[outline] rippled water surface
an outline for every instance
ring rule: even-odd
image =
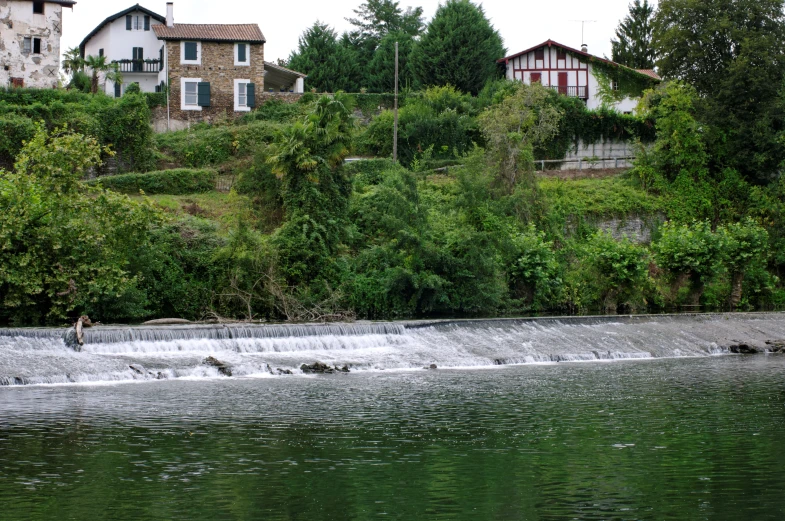
[[[331,376],[148,382],[132,384],[0,388],[0,520],[172,519],[181,520],[451,519],[469,520],[514,519],[785,519],[785,355],[511,366],[494,369],[367,373]]]

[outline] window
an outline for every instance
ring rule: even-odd
[[[132,52],[132,61],[133,59],[132,68],[132,72],[142,72],[144,69],[144,52],[142,47],[133,47]]]
[[[29,54],[32,50],[32,38],[26,36],[23,40],[23,47],[22,52],[25,53]]]
[[[542,48],[535,50],[535,60],[544,60],[544,49]]]
[[[239,112],[248,111],[255,107],[255,84],[251,83],[251,81],[247,79],[234,79],[235,90],[234,88],[235,93],[234,110]]]
[[[181,42],[181,64],[201,65],[201,51],[200,53],[201,42]]]
[[[149,31],[150,29],[150,16],[146,15],[144,17],[144,31]]]
[[[145,15],[146,16],[136,15],[126,15],[126,30],[131,31],[150,31],[150,17]]]
[[[565,50],[561,49],[557,49],[557,61],[560,60],[566,60],[567,54]]]
[[[33,13],[36,14],[44,14],[44,2],[34,1],[33,4]]]
[[[100,56],[104,56],[104,50],[105,49],[101,48],[100,47],[98,55]]]
[[[11,83],[12,87],[17,87],[19,88],[24,87],[24,79],[22,78],[11,78]]]
[[[36,54],[40,54],[41,52],[41,39],[39,38],[33,38],[33,53]]]
[[[199,85],[201,82],[201,78],[180,78],[181,96],[181,110],[190,110],[201,111],[202,109],[199,103]]]
[[[184,100],[185,105],[197,106],[198,102],[198,82],[190,81],[185,83],[184,97],[185,101]]]
[[[532,72],[530,78],[530,82],[531,84],[536,83],[541,83],[542,79],[542,73],[538,72]]]
[[[235,43],[235,66],[250,65],[249,54],[249,45],[245,43]]]

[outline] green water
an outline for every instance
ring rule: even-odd
[[[785,519],[785,357],[763,356],[521,366],[489,370],[370,373],[323,377],[285,377],[253,380],[175,381],[107,386],[0,388],[0,520],[140,519],[229,520],[405,519],[409,520],[626,519]]]

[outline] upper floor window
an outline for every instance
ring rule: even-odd
[[[557,60],[566,60],[567,54],[565,50],[561,49],[557,49]]]
[[[150,16],[146,15],[126,15],[126,30],[131,31],[150,31]]]
[[[33,13],[36,14],[44,14],[44,7],[45,3],[44,2],[34,1],[33,4]]]
[[[183,41],[181,44],[181,64],[201,65],[201,42]]]
[[[41,39],[34,37],[25,37],[23,40],[23,53],[28,53],[41,54]]]
[[[235,65],[238,66],[246,65],[250,65],[250,52],[249,54],[250,46],[246,43],[235,43]]]
[[[544,60],[544,50],[545,49],[541,48],[534,51],[535,53],[535,60]]]

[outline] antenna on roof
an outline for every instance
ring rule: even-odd
[[[584,32],[585,24],[588,23],[595,23],[598,21],[594,20],[570,20],[573,22],[580,22],[581,24],[581,45],[582,49],[587,46],[586,45],[584,37]]]

